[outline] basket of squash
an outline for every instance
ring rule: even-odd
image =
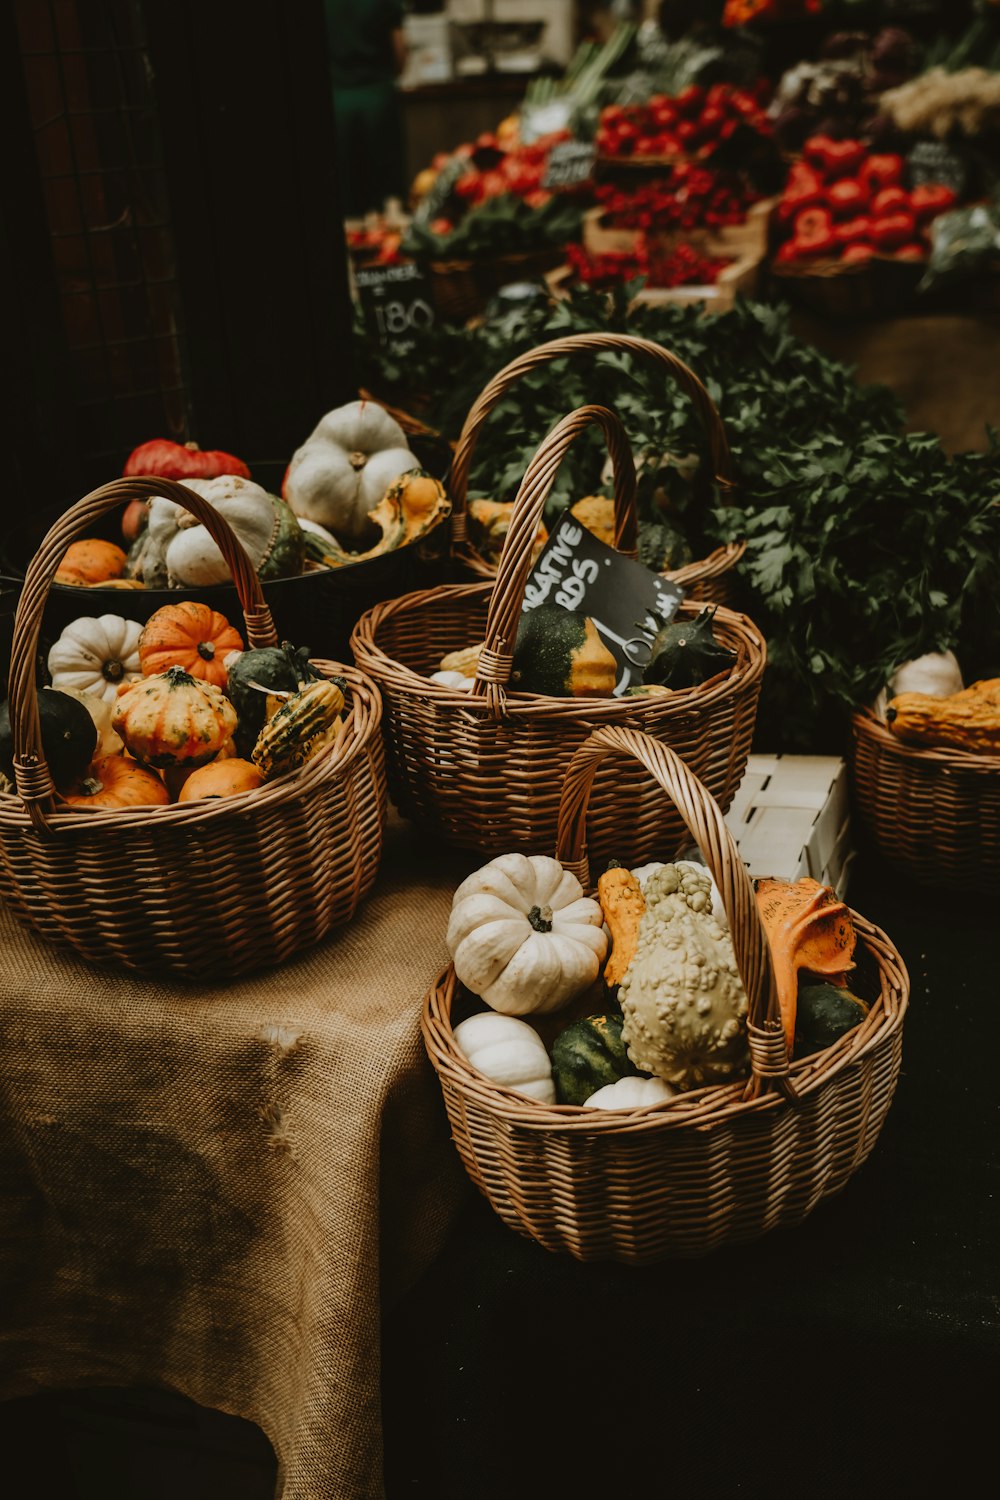
[[[951,651],[931,653],[900,666],[874,707],[856,712],[852,720],[852,772],[855,800],[863,827],[888,864],[924,886],[1000,895],[1000,677],[964,684],[960,663]]]
[[[471,406],[458,440],[448,479],[452,503],[452,544],[454,557],[477,578],[495,578],[498,553],[513,510],[510,501],[468,499],[470,476],[479,434],[490,416],[516,383],[556,360],[609,353],[631,354],[648,361],[687,394],[699,415],[708,442],[708,471],[712,485],[718,486],[724,503],[730,503],[735,489],[734,468],[724,428],[710,395],[692,370],[667,349],[653,341],[625,334],[608,332],[572,335],[546,342],[517,357],[495,375]],[[664,575],[681,585],[687,595],[710,602],[732,605],[735,595],[733,570],[745,551],[744,543],[727,543],[700,559],[693,556],[690,541],[675,526],[657,528],[662,538],[657,565]]]
[[[380,697],[375,686],[354,668],[309,658],[308,650],[280,642],[254,566],[224,517],[197,492],[171,480],[134,478],[105,485],[74,504],[48,533],[28,568],[14,623],[8,695],[0,713],[0,896],[21,919],[45,937],[68,944],[89,959],[185,976],[232,975],[280,963],[352,917],[378,873],[386,804]],[[175,598],[142,623],[108,613],[72,620],[40,661],[39,638],[47,595],[73,537],[136,496],[163,495],[184,508],[220,549],[234,581],[246,633],[201,601]]]
[[[376,682],[383,696],[390,795],[403,815],[446,844],[486,852],[550,850],[554,841],[561,785],[572,753],[601,724],[631,724],[674,746],[725,809],[744,775],[766,656],[765,642],[749,620],[734,611],[684,599],[674,620],[657,633],[643,683],[623,693],[615,657],[589,617],[554,602],[521,612],[538,525],[561,462],[575,438],[596,423],[607,442],[614,471],[615,547],[634,558],[636,546],[635,470],[625,430],[617,417],[604,407],[586,406],[562,418],[539,448],[524,473],[494,581],[447,585],[383,602],[361,616],[350,640],[358,667]],[[680,833],[680,819],[643,767],[633,762],[602,771],[590,808],[589,843],[596,856],[626,853],[634,862],[650,857]]]
[[[506,1225],[555,1253],[635,1264],[704,1254],[802,1221],[823,1199],[841,1190],[874,1148],[899,1076],[909,977],[890,939],[815,880],[750,879],[715,801],[677,755],[642,732],[606,726],[577,749],[564,781],[555,856],[500,854],[455,890],[446,939],[452,962],[424,999],[421,1034],[442,1088],[451,1130],[466,1171]],[[640,761],[678,811],[697,850],[664,848],[663,860],[632,869],[615,861],[591,869],[584,840],[587,801],[602,763],[624,757]]]

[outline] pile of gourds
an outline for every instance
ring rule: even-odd
[[[748,1004],[718,890],[703,864],[683,860],[629,870],[613,865],[599,878],[596,899],[585,896],[579,881],[553,858],[512,854],[497,857],[465,880],[454,894],[446,941],[466,1003],[483,1005],[455,1025],[454,1040],[472,1067],[500,1086],[543,1103],[626,1110],[666,1102],[688,1090],[742,1079],[750,1072],[746,1031]],[[755,881],[756,904],[769,942],[788,1054],[797,1058],[827,1048],[865,1019],[869,1004],[848,988],[857,940],[849,911],[829,888],[809,879],[792,882],[771,879]]]
[[[912,746],[934,749],[948,748],[978,754],[1000,754],[1000,678],[984,679],[965,687],[959,664],[953,652],[929,654],[903,665],[894,675],[889,685],[884,711],[884,718],[891,732],[903,742]]]
[[[311,668],[306,647],[244,649],[242,637],[224,616],[197,601],[183,601],[159,608],[144,626],[117,616],[81,617],[68,625],[48,653],[49,684],[38,693],[42,745],[61,804],[69,808],[117,809],[229,797],[255,790],[302,765],[335,744],[343,722],[347,684],[343,679],[320,679]],[[0,708],[0,768],[8,791],[13,783],[13,745],[8,702]]]
[[[124,477],[151,476],[178,480],[209,501],[230,525],[262,580],[293,576],[320,568],[334,568],[363,561],[419,540],[451,511],[442,482],[422,470],[397,421],[375,402],[356,401],[329,412],[295,452],[287,468],[280,498],[253,481],[247,464],[230,454],[157,439],[138,446],[124,465]],[[86,538],[69,544],[54,581],[72,586],[123,589],[201,588],[230,582],[230,572],[219,547],[202,524],[174,500],[158,497],[130,502],[122,516],[122,545],[100,538]]]

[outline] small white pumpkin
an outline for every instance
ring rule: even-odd
[[[663,1079],[626,1076],[599,1089],[584,1102],[584,1107],[609,1110],[638,1108],[659,1104],[675,1096],[678,1091]]]
[[[304,540],[298,522],[285,503],[255,483],[236,475],[222,475],[208,480],[188,479],[184,484],[207,500],[227,520],[260,577],[295,576],[303,570]],[[230,581],[231,575],[220,550],[207,528],[182,506],[161,496],[150,500],[145,547],[142,554],[141,573],[147,586],[162,586],[163,580],[173,587],[205,587]]]
[[[958,661],[952,651],[929,653],[905,663],[896,670],[888,685],[888,695],[894,697],[903,693],[914,692],[932,696],[948,697],[963,690],[964,685]]]
[[[448,670],[430,673],[430,680],[450,688],[471,691],[475,681],[474,677],[467,676],[461,672]]]
[[[403,429],[378,403],[358,400],[329,411],[293,455],[285,477],[283,493],[295,514],[316,522],[333,532],[342,543],[362,540],[365,536],[367,519],[394,480],[416,466],[416,460],[407,443]]]
[[[110,705],[116,698],[121,684],[133,681],[142,676],[138,648],[142,624],[116,615],[107,614],[96,617],[79,617],[66,626],[49,651],[47,664],[53,687],[60,690],[75,689],[82,693],[99,697]]]
[[[454,1040],[471,1065],[488,1078],[500,1085],[547,1104],[556,1103],[556,1094],[549,1055],[538,1033],[527,1023],[510,1016],[490,1011],[471,1016],[454,1028]]]
[[[497,857],[467,878],[454,894],[446,941],[459,981],[494,1010],[510,1015],[541,1014],[560,1009],[596,981],[608,948],[600,903],[585,896],[578,880],[550,856],[508,854]]]

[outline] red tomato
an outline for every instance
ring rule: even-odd
[[[896,154],[885,153],[870,156],[862,166],[859,175],[868,185],[873,194],[883,188],[902,185],[905,163],[903,157]]]
[[[893,252],[895,258],[910,260],[923,260],[927,258],[928,251],[926,246],[918,242],[913,242],[902,245]]]
[[[873,242],[879,250],[896,250],[901,246],[913,243],[916,225],[913,213],[901,211],[873,219],[871,233]]]
[[[856,216],[868,204],[869,194],[867,189],[858,179],[844,178],[832,183],[827,189],[826,200],[835,216],[841,218]]]
[[[846,246],[866,242],[870,239],[871,229],[871,218],[862,215],[837,224],[834,231],[839,244]]]
[[[691,84],[679,92],[675,99],[676,106],[681,115],[692,116],[698,113],[705,102],[706,90],[702,85]]]
[[[875,252],[872,246],[867,244],[858,243],[845,246],[840,260],[845,263],[860,262],[865,262],[871,259]]]
[[[453,223],[448,219],[444,217],[439,217],[431,221],[429,227],[432,233],[442,236],[450,234],[454,227]]]
[[[909,197],[905,190],[897,186],[891,186],[883,189],[876,193],[871,203],[872,214],[880,217],[901,211],[910,212],[911,208]]]
[[[925,224],[940,214],[949,211],[958,204],[958,194],[952,189],[942,184],[927,183],[914,187],[910,194],[910,205],[919,223]]]

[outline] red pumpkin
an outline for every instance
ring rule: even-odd
[[[155,439],[142,444],[130,454],[123,471],[125,477],[153,475],[181,481],[192,478],[205,479],[225,475],[237,475],[247,479],[251,478],[250,470],[243,461],[223,451],[215,450],[201,451],[196,443],[181,444],[165,439]]]

